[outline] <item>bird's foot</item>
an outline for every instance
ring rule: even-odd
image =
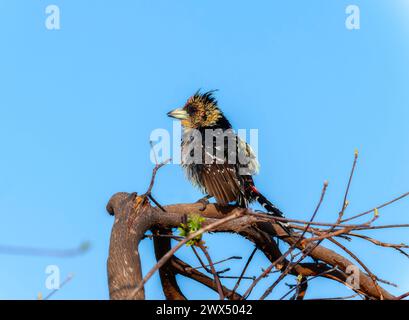
[[[208,195],[198,200],[196,203],[198,203],[202,204],[202,207],[198,209],[201,211],[204,211],[209,203],[209,199],[212,197]]]

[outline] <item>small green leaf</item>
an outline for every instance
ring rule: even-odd
[[[197,214],[192,214],[188,217],[186,225],[182,222],[178,228],[178,229],[180,236],[186,237],[190,234],[195,232],[201,229],[202,225],[202,224],[205,220],[205,218]],[[197,242],[201,241],[201,236],[199,236],[195,238],[190,240],[186,243],[187,246],[191,246],[196,244]]]

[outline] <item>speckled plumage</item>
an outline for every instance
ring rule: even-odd
[[[188,179],[205,194],[214,197],[218,204],[225,205],[231,202],[235,202],[243,207],[247,207],[250,202],[257,201],[262,205],[272,214],[282,216],[282,213],[255,188],[252,176],[258,172],[259,164],[250,146],[235,134],[230,123],[219,108],[212,91],[204,93],[197,92],[189,98],[183,107],[167,114],[181,120],[183,129],[182,142],[182,165]],[[245,164],[240,163],[238,156],[240,154],[246,156],[248,160]],[[215,136],[210,140],[210,144],[206,145],[206,137],[210,131]],[[233,147],[228,148],[230,140]]]

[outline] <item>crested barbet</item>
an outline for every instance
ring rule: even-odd
[[[202,93],[198,91],[189,98],[182,108],[178,108],[169,112],[167,116],[180,120],[183,130],[181,145],[181,163],[188,179],[207,196],[202,200],[214,197],[217,203],[224,206],[235,201],[240,207],[247,208],[250,202],[257,201],[271,215],[278,217],[284,217],[282,212],[256,189],[252,175],[258,172],[259,164],[251,147],[235,134],[230,123],[220,109],[212,91]],[[288,223],[281,221],[277,221],[287,234],[291,234]]]

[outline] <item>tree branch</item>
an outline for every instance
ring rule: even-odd
[[[256,244],[257,248],[263,252],[272,263],[282,255],[273,239],[281,231],[281,227],[272,221],[268,221],[249,210],[238,212],[236,207],[230,206],[223,207],[211,204],[207,206],[205,210],[201,211],[201,204],[179,204],[164,206],[166,213],[157,208],[147,205],[142,208],[135,207],[136,194],[118,193],[112,197],[107,206],[108,212],[115,215],[115,221],[112,231],[110,249],[110,255],[108,261],[108,276],[111,299],[144,299],[143,285],[155,271],[159,269],[173,254],[191,238],[195,238],[198,234],[194,233],[189,237],[180,242],[173,249],[160,259],[163,263],[156,265],[153,272],[143,280],[138,246],[146,231],[155,227],[162,228],[175,228],[179,226],[184,215],[191,214],[200,214],[207,219],[203,224],[205,229],[201,233],[210,230],[214,232],[226,232],[239,234]],[[321,263],[301,263],[294,266],[291,274],[307,277],[322,273],[336,266],[337,270],[321,275],[347,285],[346,269],[353,263],[346,258],[335,252],[319,245],[310,252],[308,256]],[[360,276],[359,291],[374,299],[380,299],[381,297],[370,276],[361,270]],[[290,246],[298,242],[299,236],[295,235],[291,237],[283,238]],[[381,287],[379,289],[384,299],[394,299],[395,297]],[[134,221],[130,231],[126,228],[130,216]],[[277,268],[284,268],[288,263],[285,258]],[[297,249],[303,250],[302,244],[298,244]],[[166,255],[166,261],[162,260]]]

